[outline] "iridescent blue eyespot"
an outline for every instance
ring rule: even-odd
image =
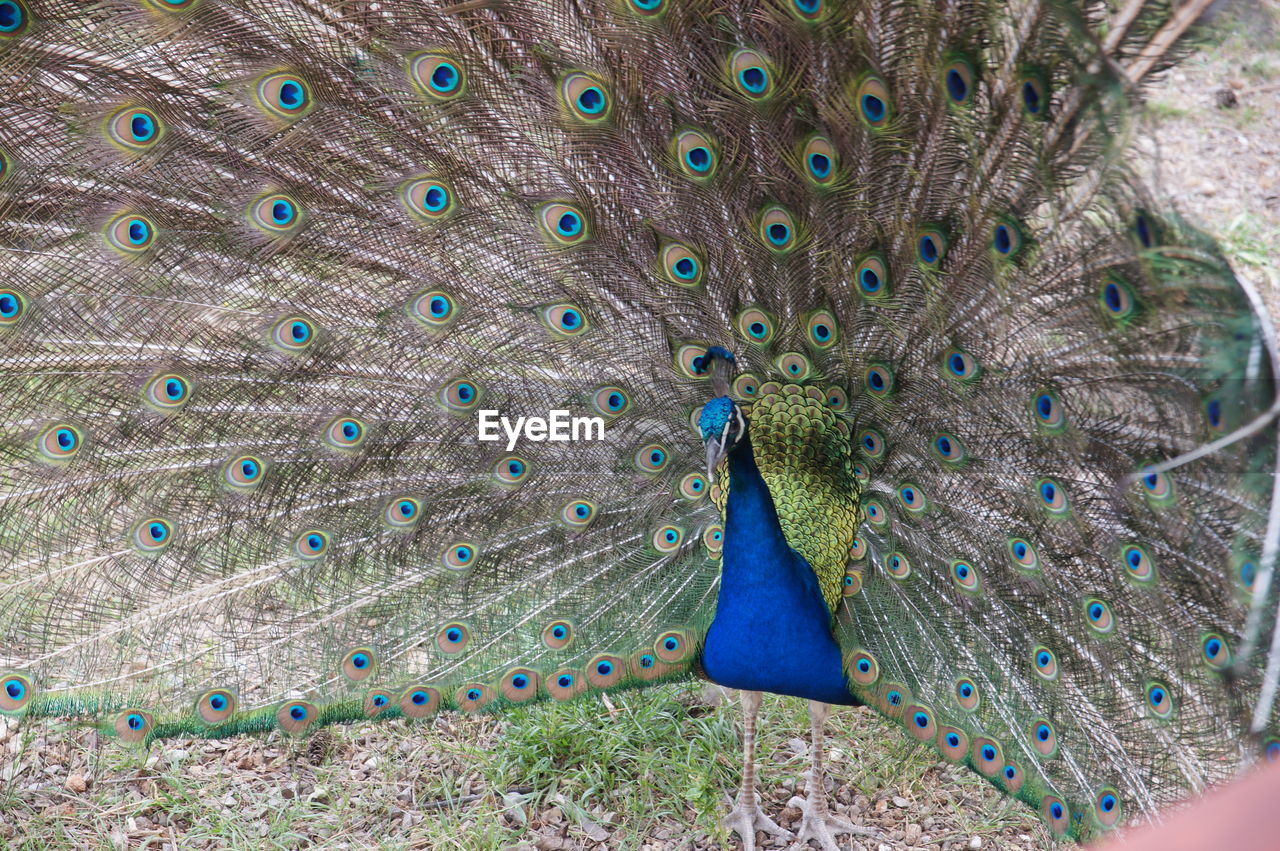
[[[13,0],[4,0],[0,5],[0,37],[9,38],[14,38],[27,28],[26,10],[23,5]]]

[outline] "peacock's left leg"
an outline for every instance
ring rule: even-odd
[[[782,828],[761,811],[755,787],[755,738],[757,714],[762,700],[762,692],[742,690],[740,694],[744,718],[743,746],[744,760],[742,779],[736,806],[724,819],[724,825],[741,836],[743,851],[755,851],[755,833],[759,831],[789,839],[793,837],[792,833]]]
[[[843,833],[874,836],[878,833],[875,829],[855,826],[847,820],[829,811],[823,766],[824,726],[830,711],[830,704],[810,700],[809,705],[812,738],[811,751],[811,765],[806,777],[806,798],[800,805],[804,817],[797,838],[801,845],[807,844],[808,840],[817,840],[825,851],[839,851],[833,837]]]

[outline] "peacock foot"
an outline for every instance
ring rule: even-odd
[[[736,805],[723,821],[723,825],[741,837],[743,851],[756,851],[756,833],[762,831],[770,835],[790,839],[794,838],[794,834],[781,827],[761,811],[756,801],[745,801],[740,796]]]
[[[810,840],[816,840],[824,851],[841,851],[835,840],[835,835],[848,834],[862,836],[879,836],[879,831],[874,828],[856,826],[846,819],[828,811],[825,805],[818,808],[812,801],[796,796],[788,803],[788,807],[796,807],[802,810],[803,816],[798,833],[796,837],[798,846],[803,847],[807,846]]]

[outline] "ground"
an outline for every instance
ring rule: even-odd
[[[0,845],[13,849],[86,848],[187,848],[590,849],[711,849],[734,847],[717,823],[738,779],[739,711],[720,691],[693,684],[522,710],[502,719],[444,716],[425,724],[331,729],[303,743],[278,738],[164,742],[146,751],[130,750],[60,723],[0,723]],[[1234,266],[1280,308],[1280,35],[1277,0],[1264,0],[1249,12],[1220,14],[1213,43],[1171,74],[1151,99],[1142,146],[1159,157],[1152,175],[1183,214],[1220,238]],[[882,833],[878,840],[845,841],[860,851],[1041,848],[1051,844],[1035,813],[908,739],[867,710],[844,708],[833,713],[827,752],[837,811]],[[800,813],[787,807],[807,762],[807,719],[802,701],[767,697],[761,718],[760,783],[766,809],[787,827]]]

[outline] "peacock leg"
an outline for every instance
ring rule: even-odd
[[[810,840],[817,840],[825,851],[839,851],[834,837],[842,833],[871,836],[879,834],[875,829],[855,826],[847,820],[829,811],[823,766],[824,726],[830,711],[830,704],[810,700],[809,705],[812,738],[811,751],[811,765],[806,777],[806,798],[799,805],[803,812],[803,818],[798,836],[799,843],[804,846]],[[796,805],[794,798],[791,806]]]
[[[779,826],[761,811],[755,787],[755,744],[756,720],[762,697],[761,691],[740,691],[744,720],[743,746],[744,763],[738,799],[734,808],[724,819],[724,825],[739,835],[742,840],[743,851],[755,851],[755,833],[759,831],[789,839],[794,835]]]

